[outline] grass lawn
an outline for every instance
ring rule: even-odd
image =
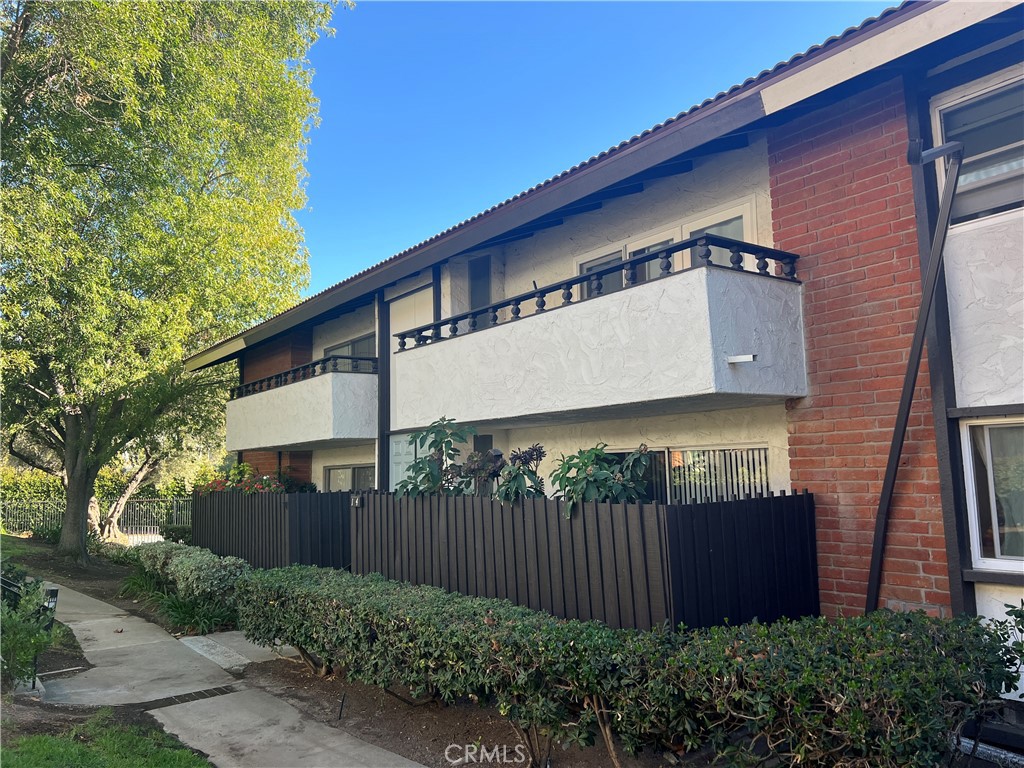
[[[9,558],[16,559],[32,552],[35,548],[29,543],[29,540],[15,536],[5,534],[0,537],[0,554],[4,559]]]
[[[208,767],[209,763],[199,755],[185,748],[163,732],[146,726],[117,724],[109,710],[101,710],[90,719],[61,734],[40,734],[13,738],[2,751],[2,763],[5,768],[50,768],[54,766],[73,766],[77,768],[136,768],[143,765],[149,768],[189,768]]]

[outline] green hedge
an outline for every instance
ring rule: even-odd
[[[868,617],[745,625],[688,632],[615,630],[595,622],[565,621],[502,601],[453,595],[432,587],[415,586],[337,571],[298,566],[270,571],[255,571],[239,581],[235,597],[240,627],[252,641],[269,646],[278,641],[296,646],[307,663],[322,674],[343,670],[349,679],[379,686],[403,685],[418,696],[433,695],[449,702],[466,698],[495,705],[517,728],[536,755],[543,752],[545,739],[580,745],[601,737],[612,752],[613,734],[631,751],[650,745],[711,746],[735,765],[758,763],[768,751],[783,764],[826,766],[933,766],[947,750],[949,733],[976,713],[1014,677],[1002,639],[974,619],[938,620],[919,614],[877,612]]]

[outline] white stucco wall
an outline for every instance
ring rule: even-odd
[[[329,347],[375,333],[376,325],[375,306],[369,305],[355,310],[313,328],[313,350],[312,355],[314,360],[324,357],[324,350]]]
[[[799,284],[720,269],[695,269],[567,307],[442,342],[408,350],[393,356],[393,382],[402,395],[393,404],[392,429],[416,429],[443,415],[466,423],[592,408],[614,408],[627,404],[718,394],[800,397],[806,393],[801,292]],[[728,365],[727,355],[757,354],[756,362]]]
[[[757,243],[767,246],[773,246],[769,177],[766,140],[759,136],[749,147],[696,159],[693,171],[646,184],[643,192],[608,201],[598,210],[570,217],[562,225],[535,233],[532,237],[506,245],[503,249],[504,271],[501,293],[494,291],[495,300],[531,290],[533,280],[540,287],[577,274],[576,261],[584,257],[600,256],[604,249],[620,247],[624,242],[655,234],[665,229],[705,218],[711,212],[753,199],[754,222],[751,231]]]
[[[975,587],[975,594],[977,614],[988,619],[999,620],[1006,619],[1005,604],[1019,606],[1024,596],[1024,588],[1015,586],[978,583]],[[1013,700],[1020,700],[1016,697],[1024,691],[1024,681],[1022,681],[1013,693],[1004,694],[1005,698]]]
[[[1024,211],[1017,210],[956,226],[949,232],[944,257],[949,305],[957,405],[963,407],[1024,403],[1024,254]]]
[[[336,445],[313,449],[312,454],[312,479],[320,489],[324,489],[324,468],[330,466],[361,465],[376,464],[376,441],[356,444]]]
[[[695,449],[716,448],[769,447],[769,474],[772,490],[788,489],[790,485],[787,424],[784,404],[705,412],[583,422],[579,423],[504,430],[495,433],[495,446],[505,453],[537,443],[543,444],[548,456],[541,465],[541,473],[546,481],[554,469],[557,457],[604,442],[612,449],[632,450],[644,442],[651,448]]]
[[[289,384],[270,390],[229,401],[227,408],[227,450],[232,451],[293,446],[338,439],[375,439],[377,434],[377,376],[371,374],[325,373],[310,379]]]

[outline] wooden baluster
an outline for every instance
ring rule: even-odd
[[[406,334],[399,334],[399,340],[398,347],[400,351],[406,349],[406,345],[407,343],[406,338]]]
[[[492,327],[498,325],[498,311],[497,307],[492,307],[490,311],[489,320]]]
[[[473,332],[477,330],[477,314],[470,314],[468,321],[468,332]]]
[[[791,280],[796,280],[796,264],[794,259],[786,259],[783,263],[782,269],[785,276]]]
[[[659,278],[665,277],[671,274],[672,266],[672,253],[662,252],[659,257],[659,271],[660,269]]]
[[[337,357],[330,357],[331,367],[331,371],[336,373],[339,369],[339,361]]]
[[[441,340],[442,336],[441,325],[434,325],[431,330],[431,341],[437,341]]]
[[[603,295],[603,282],[600,273],[594,273],[591,283],[591,293],[592,297]]]
[[[519,319],[521,313],[520,304],[520,300],[514,300],[511,305],[511,318],[513,321]]]
[[[626,287],[631,286],[636,284],[636,266],[633,262],[626,265],[624,272],[624,281]]]
[[[429,338],[421,332],[417,332],[415,339],[415,346],[420,346],[426,344]]]
[[[536,295],[536,313],[541,313],[545,311],[546,302],[545,297],[545,293],[538,291]]]
[[[329,363],[329,359],[324,359],[320,364],[320,373],[321,375],[326,373],[328,369]]]
[[[562,305],[564,306],[572,303],[572,288],[571,284],[567,283],[563,285],[562,295]]]
[[[450,323],[449,328],[449,338],[457,336],[458,332],[458,325],[457,321],[453,319]]]
[[[704,265],[708,266],[712,265],[711,257],[712,253],[710,248],[707,243],[706,239],[701,238],[698,242],[697,246],[697,256],[702,260]]]
[[[768,261],[763,253],[757,253],[757,264],[756,264],[758,272],[763,275],[768,275]]]
[[[743,271],[743,255],[740,251],[739,246],[734,245],[730,247],[730,260],[733,270]]]

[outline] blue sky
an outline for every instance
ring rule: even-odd
[[[307,209],[298,214],[310,253],[311,280],[307,295],[319,291],[564,170],[889,7],[885,2],[393,2],[364,0],[353,11],[337,10],[333,24],[338,34],[318,42],[310,53],[322,124],[311,132],[308,152]]]

